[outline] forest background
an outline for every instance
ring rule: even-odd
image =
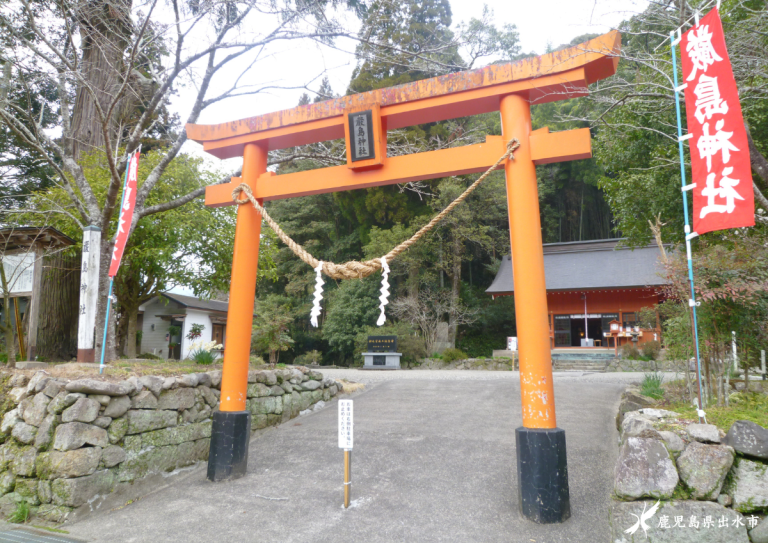
[[[488,356],[516,331],[513,298],[503,297],[493,301],[484,293],[510,248],[503,172],[494,173],[430,235],[393,263],[390,278],[393,303],[385,327],[377,328],[379,276],[337,283],[327,279],[320,328],[308,324],[315,274],[265,229],[261,246],[253,350],[274,362],[309,361],[345,365],[356,362],[366,334],[397,334],[409,363],[432,354],[437,345],[436,327],[442,329],[441,339],[473,356]],[[656,236],[665,243],[680,244],[683,222],[668,33],[714,2],[651,2],[645,11],[622,23],[622,57],[617,75],[592,87],[591,97],[533,106],[533,129],[548,126],[554,130],[591,127],[594,159],[537,167],[544,243],[624,237],[631,247],[648,243]],[[200,198],[204,186],[228,178],[223,171],[207,171],[199,159],[179,153],[182,125],[161,100],[136,140],[143,144],[140,185],[151,183],[143,203],[152,213],[139,213],[117,282],[116,352],[134,356],[138,305],[175,285],[185,285],[201,297],[216,297],[228,291],[235,209],[205,209]],[[767,271],[764,191],[768,188],[768,52],[768,8],[764,0],[723,1],[721,13],[751,141],[758,214],[756,228],[704,235],[694,245],[704,305],[701,309],[705,356],[725,350],[727,331],[738,329],[749,362],[765,342]],[[515,26],[495,23],[489,11],[461,26],[453,25],[449,0],[404,1],[380,0],[346,4],[359,20],[357,66],[346,89],[332,89],[327,78],[300,99],[304,104],[483,66],[487,61],[506,62],[535,55],[521,50]],[[378,257],[410,235],[463,191],[477,176],[461,177],[269,202],[268,210],[286,232],[321,260],[344,261]],[[3,224],[51,225],[80,240],[77,198],[57,179],[57,161],[41,158],[45,151],[11,123],[14,106],[40,130],[61,124],[62,87],[33,81],[12,85],[19,64],[4,60],[3,110],[8,127],[0,135],[4,172],[0,195],[7,204]],[[390,131],[387,153],[397,155],[475,143],[501,131],[497,113]],[[684,274],[678,252],[669,253],[670,302],[661,313],[680,357],[688,357],[692,348],[686,322]],[[270,153],[270,164],[280,173],[345,163],[343,140]],[[95,150],[77,157],[98,202],[110,202],[115,168]],[[146,103],[125,108],[122,131],[146,112]],[[11,59],[22,38],[5,40],[3,59]],[[550,48],[554,50],[585,42],[592,34]],[[229,22],[231,3],[223,3],[225,27]],[[101,215],[114,233],[115,216]],[[22,24],[4,19],[6,26]]]

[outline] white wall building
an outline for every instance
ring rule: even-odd
[[[215,341],[220,344],[226,344],[226,325],[228,302],[203,300],[194,297],[170,293],[163,293],[140,306],[142,336],[141,341],[140,352],[154,354],[163,358],[184,359],[188,357],[193,341],[186,338],[195,323],[203,325],[202,335],[197,341]],[[223,349],[218,353],[223,356]]]

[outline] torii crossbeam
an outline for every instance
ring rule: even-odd
[[[516,430],[519,489],[522,512],[528,519],[544,523],[563,521],[570,516],[570,508],[564,432],[556,424],[539,206],[535,165],[591,157],[590,133],[587,128],[550,134],[548,128],[532,131],[530,105],[588,95],[588,85],[616,73],[621,35],[614,31],[572,48],[508,64],[496,65],[336,99],[217,125],[186,125],[189,138],[203,144],[204,150],[219,158],[243,157],[242,177],[206,189],[206,206],[233,205],[232,190],[244,181],[258,200],[264,201],[487,171],[506,150],[506,142],[515,137],[521,144],[513,159],[505,162],[519,352],[523,427]],[[246,411],[246,395],[261,222],[261,215],[249,204],[238,208],[220,406],[214,418],[208,473],[210,480],[223,480],[245,475],[251,415]],[[485,143],[396,157],[386,156],[387,130],[500,110],[503,136],[487,136]],[[269,151],[345,137],[347,144],[347,165],[279,175],[267,171],[267,155]]]

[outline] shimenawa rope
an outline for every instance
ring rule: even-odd
[[[507,158],[514,159],[513,153],[520,145],[518,139],[514,138],[507,143],[507,151],[482,175],[448,206],[411,237],[398,245],[380,259],[374,259],[361,262],[357,261],[351,261],[341,264],[319,260],[306,251],[303,247],[286,234],[254,197],[248,184],[242,183],[234,189],[232,196],[235,203],[241,205],[250,202],[281,240],[303,261],[315,269],[320,268],[325,275],[335,279],[352,279],[366,277],[382,268],[382,259],[390,262],[431,230],[449,213],[475,190],[479,184]],[[239,196],[243,192],[246,198],[241,200]]]

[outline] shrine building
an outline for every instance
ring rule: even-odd
[[[579,347],[615,347],[615,341],[619,340],[619,347],[632,340],[634,334],[638,344],[653,340],[660,340],[658,317],[655,328],[641,328],[636,325],[638,311],[647,307],[653,307],[663,300],[662,288],[667,282],[661,275],[663,268],[660,259],[660,252],[656,244],[633,249],[618,246],[620,238],[582,242],[552,243],[543,245],[551,348],[555,349]],[[494,298],[514,294],[512,263],[510,256],[505,256],[493,282],[486,292]],[[611,321],[615,325],[611,331]]]

